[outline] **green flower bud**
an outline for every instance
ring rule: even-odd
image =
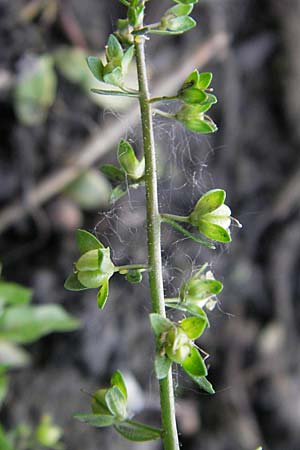
[[[80,283],[84,286],[88,288],[96,288],[101,286],[105,280],[111,277],[114,272],[114,266],[110,258],[110,252],[109,248],[101,248],[99,249],[91,250],[83,254],[76,263],[75,267],[77,271],[77,277]]]
[[[205,307],[210,310],[214,309],[217,302],[216,295],[222,291],[223,287],[222,283],[214,278],[212,271],[208,271],[199,277],[192,278],[182,285],[180,292],[180,297],[182,302],[196,305],[201,308]]]
[[[183,363],[183,361],[187,358],[191,351],[192,345],[191,341],[183,330],[179,327],[172,327],[168,332],[166,340],[167,344],[165,348],[166,348],[166,353],[169,359],[179,364]]]

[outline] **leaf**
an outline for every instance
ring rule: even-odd
[[[64,288],[70,291],[79,291],[83,290],[88,289],[88,288],[82,285],[78,279],[76,274],[75,273],[71,273],[66,280],[64,284]]]
[[[0,446],[1,450],[14,450],[12,445],[7,436],[3,428],[0,423]]]
[[[13,96],[14,108],[19,121],[25,125],[29,126],[38,125],[44,122],[47,118],[49,109],[53,104],[55,100],[57,87],[57,78],[53,66],[53,61],[52,57],[48,55],[37,57],[33,57],[24,58],[21,71],[16,78],[16,83],[14,89]]]
[[[0,281],[0,306],[7,305],[27,304],[31,302],[32,294],[32,290],[24,287],[18,284],[10,282]]]
[[[17,345],[7,340],[2,340],[1,338],[0,343],[0,369],[2,365],[8,368],[17,368],[26,367],[30,362],[30,356],[27,352]],[[1,329],[1,323],[0,326]]]
[[[41,306],[24,306],[12,307],[5,310],[1,318],[0,334],[0,338],[7,339],[15,343],[30,343],[51,332],[71,331],[79,328],[79,322],[71,316],[59,305],[45,305]]]
[[[112,190],[111,195],[111,202],[113,203],[120,199],[121,198],[125,195],[127,194],[127,187],[122,185],[119,185]]]
[[[117,386],[122,393],[125,399],[127,400],[128,395],[127,392],[126,384],[122,373],[120,370],[116,370],[118,371],[115,371],[111,378],[111,385],[113,386]]]
[[[194,376],[190,373],[188,373],[191,379],[203,390],[210,394],[215,394],[215,391],[212,385],[207,379],[206,377],[202,376]]]
[[[128,71],[134,55],[134,46],[130,46],[125,53],[122,59],[122,69],[123,75],[126,75]],[[135,95],[136,97],[136,94]]]
[[[192,340],[198,339],[202,334],[203,333],[207,326],[207,320],[204,318],[194,317],[190,317],[185,319],[180,322],[180,328],[182,328],[188,337]]]
[[[156,336],[158,337],[163,333],[167,331],[171,328],[173,327],[173,323],[168,319],[159,314],[155,313],[153,313],[149,315],[151,326]]]
[[[199,80],[197,86],[200,89],[206,89],[210,86],[213,76],[214,75],[210,72],[203,72],[199,74]]]
[[[108,61],[113,60],[121,61],[123,57],[123,49],[119,41],[118,40],[115,35],[111,34],[109,37],[106,49],[106,52]]]
[[[176,17],[189,15],[192,11],[193,10],[193,6],[191,5],[185,4],[187,5],[181,4],[179,4],[172,7],[165,12],[164,17],[172,16],[176,16]]]
[[[217,131],[217,129],[218,129],[216,125],[212,120],[208,121],[207,119],[205,120],[194,118],[190,118],[183,121],[183,122],[186,127],[187,128],[191,131],[199,133],[206,134],[212,133]]]
[[[231,237],[230,232],[226,230],[222,227],[219,225],[214,224],[207,221],[201,220],[200,220],[198,224],[198,229],[203,235],[212,240],[223,243],[228,243],[232,241]]]
[[[103,79],[105,83],[110,84],[115,86],[120,87],[123,85],[123,74],[121,68],[122,67],[117,67],[112,70],[112,71],[108,73],[103,76]]]
[[[88,56],[86,60],[89,68],[91,72],[97,80],[102,81],[103,81],[103,71],[104,67],[102,62],[100,58],[98,57],[92,56]]]
[[[195,303],[201,300],[205,300],[211,297],[219,294],[223,290],[223,285],[220,281],[212,279],[200,279],[192,278],[183,285],[181,289],[180,294],[182,301],[192,302],[195,301]]]
[[[115,430],[125,438],[130,441],[137,442],[144,442],[159,439],[161,438],[161,430],[148,426],[144,424],[132,421],[126,421],[126,422],[114,426]]]
[[[98,308],[101,309],[103,309],[105,305],[108,298],[109,290],[109,281],[107,278],[103,283],[98,292],[97,299]]]
[[[178,298],[178,303],[168,302],[165,303],[167,307],[174,309],[176,309],[192,315],[193,316],[205,319],[207,322],[207,326],[209,326],[209,322],[207,316],[207,315],[204,310],[200,307],[196,305],[191,302],[181,302]]]
[[[79,177],[75,181],[68,185],[65,191],[72,200],[76,202],[83,209],[88,211],[98,209],[108,205],[111,191],[111,186],[101,172],[94,169],[90,169]]]
[[[91,407],[94,414],[107,415],[111,415],[109,409],[108,409],[106,404],[105,397],[107,390],[108,389],[99,389],[93,393],[91,403]]]
[[[206,247],[211,249],[215,249],[215,246],[209,242],[204,240],[198,236],[190,232],[173,220],[163,217],[163,222],[167,223],[173,227],[176,231],[178,231],[187,237],[200,244]]]
[[[178,98],[185,102],[185,103],[192,104],[196,104],[200,103],[205,100],[207,96],[205,92],[199,89],[195,88],[189,88],[184,90],[179,93]]]
[[[188,16],[181,16],[168,20],[167,25],[167,29],[173,32],[180,33],[180,34],[185,32],[195,27],[196,23],[194,19]]]
[[[123,170],[118,168],[113,165],[109,164],[104,164],[106,165],[102,165],[100,169],[111,181],[115,181],[122,182],[125,180],[125,174]]]
[[[198,201],[194,209],[195,214],[198,216],[205,214],[210,213],[214,211],[219,207],[224,204],[226,197],[226,193],[224,190],[220,189],[214,189],[207,192],[203,195],[201,197]]]
[[[156,378],[159,380],[166,378],[169,372],[172,362],[167,356],[161,356],[160,354],[156,354],[155,359],[155,365],[154,363],[155,368]]]
[[[129,176],[135,180],[140,178],[144,175],[145,165],[144,157],[140,162],[136,157],[135,153],[131,145],[125,140],[121,140],[118,147],[118,159],[119,163],[122,168]]]
[[[104,248],[104,245],[91,233],[85,230],[81,229],[77,229],[76,234],[76,242],[78,247],[81,254],[84,254],[92,250]]]
[[[126,399],[123,394],[121,390],[116,386],[113,386],[113,387],[107,390],[105,397],[106,404],[112,415],[122,420],[126,418],[128,414],[127,412],[126,403]]]
[[[91,414],[75,414],[73,417],[81,422],[85,423],[92,426],[101,428],[103,427],[107,427],[113,425],[118,422],[118,419],[111,415]]]
[[[207,369],[204,361],[196,347],[193,347],[191,350],[190,355],[186,358],[182,364],[183,369],[190,375],[196,376],[199,377],[206,376],[207,374]]]

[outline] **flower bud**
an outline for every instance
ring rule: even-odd
[[[99,249],[91,250],[83,254],[76,263],[75,266],[77,270],[77,277],[80,283],[84,286],[88,288],[96,288],[101,286],[105,280],[111,277],[114,272],[114,266],[110,258],[110,252],[108,248],[101,248]]]
[[[183,363],[183,361],[187,358],[191,351],[192,343],[184,331],[179,327],[173,327],[168,331],[167,339],[166,352],[169,359],[179,364]]]

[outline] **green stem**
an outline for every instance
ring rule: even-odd
[[[156,114],[157,114],[165,118],[172,119],[176,118],[175,117],[175,114],[165,112],[158,109],[153,109],[153,113]]]
[[[135,93],[127,91],[108,90],[105,90],[93,88],[92,90],[91,88],[91,92],[102,95],[111,96],[115,96],[132,97],[137,97],[140,95],[137,93]]]
[[[189,216],[181,216],[170,214],[161,214],[161,218],[163,219],[167,219],[176,220],[174,221],[180,222],[189,223]]]
[[[169,101],[178,100],[178,97],[176,96],[163,96],[161,97],[155,97],[150,99],[149,102],[149,103],[153,103],[163,101]]]
[[[148,257],[150,269],[149,278],[152,306],[153,312],[166,316],[164,300],[161,253],[161,221],[158,206],[156,156],[153,131],[153,127],[151,107],[149,103],[150,96],[149,92],[144,49],[144,39],[139,36],[135,36],[135,46],[140,97],[140,106],[142,122],[144,151],[146,168],[145,173],[147,222]],[[179,445],[176,422],[173,383],[171,368],[166,378],[160,381],[160,395],[164,450],[179,450]]]
[[[149,266],[148,266],[144,264],[132,264],[134,265],[129,265],[115,266],[115,272],[126,271],[138,269],[145,270],[149,270]]]

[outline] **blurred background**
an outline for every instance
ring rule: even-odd
[[[161,211],[187,215],[201,194],[214,187],[224,188],[233,213],[243,224],[243,230],[234,229],[232,245],[208,252],[163,225],[163,262],[166,294],[171,297],[195,267],[209,261],[217,279],[223,280],[225,286],[217,309],[210,314],[211,327],[201,339],[201,345],[210,355],[209,377],[217,391],[213,397],[203,393],[178,370],[174,369],[180,437],[184,450],[253,450],[260,444],[266,450],[300,450],[299,281],[300,249],[300,151],[300,0],[202,0],[193,11],[199,27],[179,37],[152,37],[147,47],[152,92],[163,95],[174,92],[194,67],[215,73],[213,85],[219,102],[212,110],[212,116],[219,126],[219,132],[210,137],[191,134],[177,123],[155,118],[160,180],[159,185]],[[0,214],[2,277],[32,288],[36,305],[51,303],[59,304],[81,321],[81,329],[67,334],[52,334],[27,347],[33,359],[28,367],[10,372],[10,388],[0,414],[2,425],[9,430],[24,422],[34,426],[45,412],[64,430],[64,441],[67,450],[129,449],[160,450],[160,443],[132,444],[123,440],[111,430],[97,430],[76,422],[71,414],[89,410],[90,393],[109,382],[110,374],[119,367],[126,374],[134,411],[150,423],[159,424],[159,402],[157,384],[153,372],[153,344],[148,319],[150,304],[146,276],[140,286],[131,285],[118,275],[112,280],[109,300],[104,310],[98,311],[94,291],[71,293],[64,290],[63,283],[78,255],[73,234],[79,226],[93,232],[111,249],[116,265],[146,261],[144,188],[131,189],[114,204],[110,204],[111,186],[98,169],[103,163],[116,161],[116,147],[121,136],[127,138],[141,155],[141,133],[136,104],[121,98],[116,101],[89,93],[89,88],[98,86],[86,69],[84,56],[102,51],[117,19],[124,16],[125,8],[115,0],[0,0],[0,184]],[[148,21],[156,21],[172,2],[151,0],[148,7]],[[135,83],[134,70],[130,82]]]

